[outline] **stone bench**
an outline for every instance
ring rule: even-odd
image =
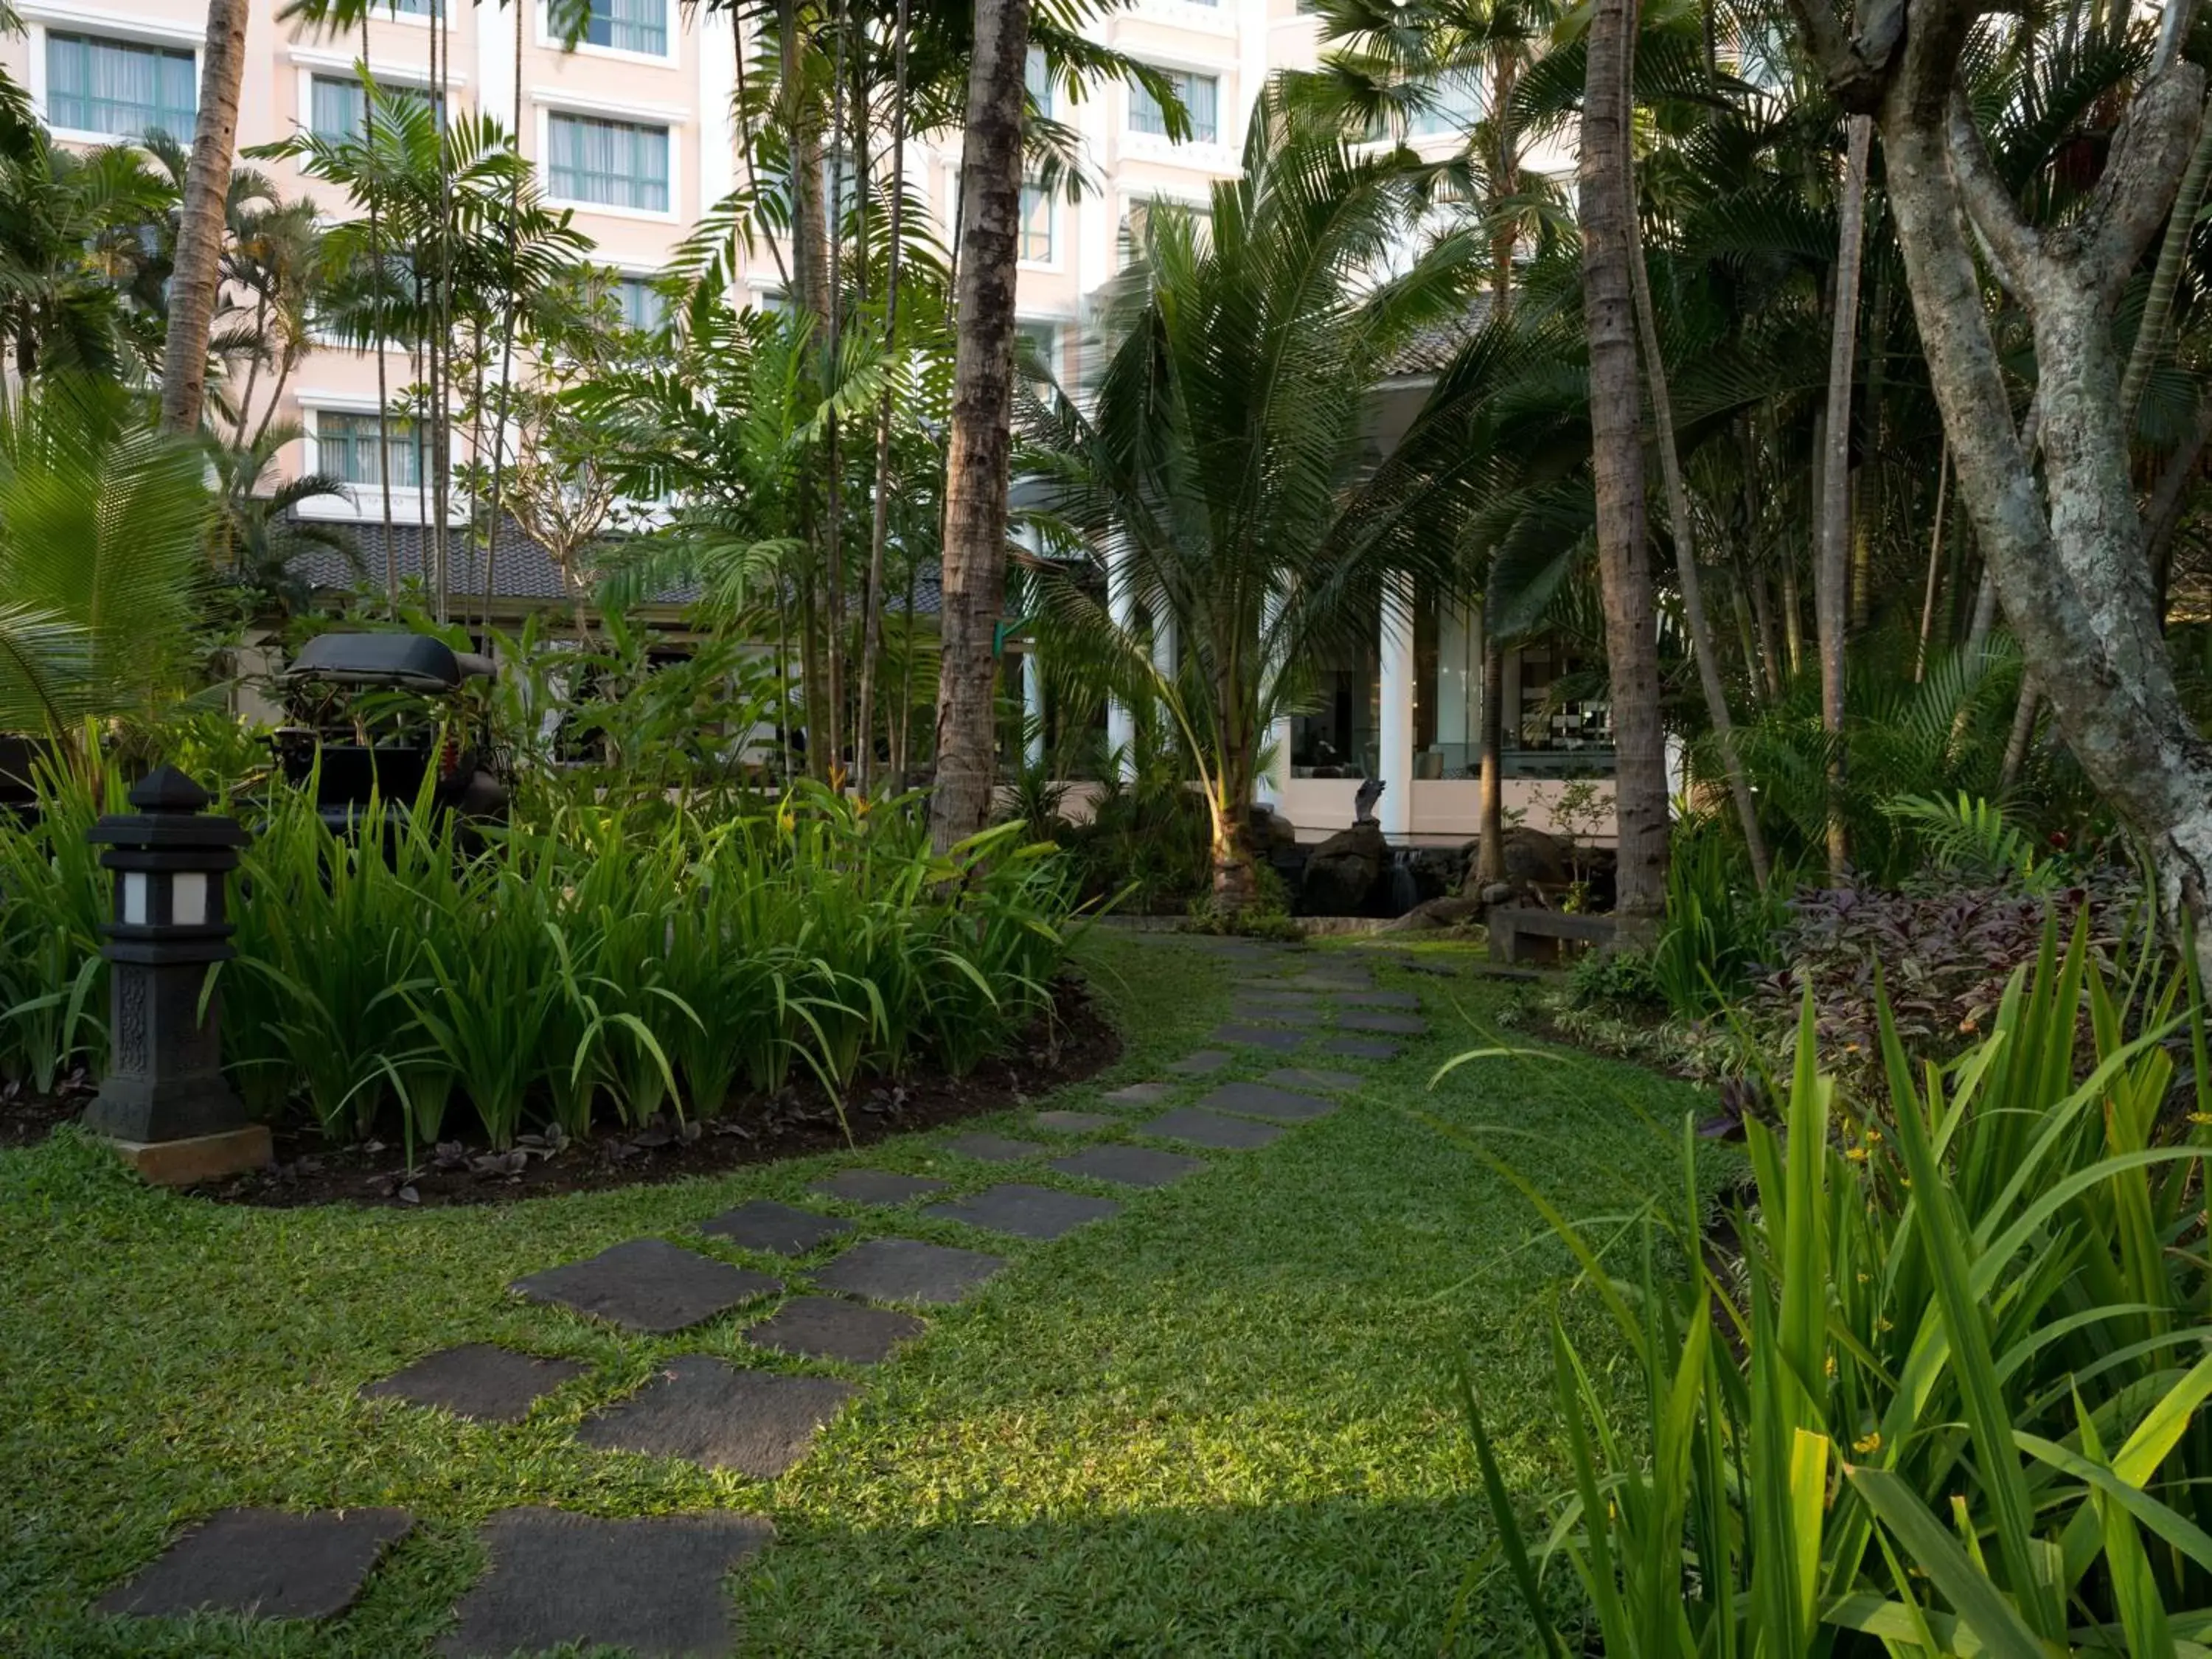
[[[1559,961],[1566,945],[1600,945],[1611,942],[1615,933],[1613,918],[1523,907],[1494,906],[1486,914],[1490,961],[1512,966],[1528,960],[1536,942],[1542,939],[1546,961]]]

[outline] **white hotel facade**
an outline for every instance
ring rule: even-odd
[[[515,0],[456,9],[447,32],[451,101],[493,114],[516,131],[552,205],[570,208],[600,261],[623,274],[625,303],[652,306],[648,283],[705,211],[740,182],[741,155],[732,119],[738,47],[729,14],[663,0],[602,0],[586,42],[565,52],[548,37],[543,4]],[[1034,191],[1027,199],[1018,302],[1022,328],[1066,376],[1076,373],[1092,295],[1114,274],[1130,212],[1158,199],[1203,205],[1215,180],[1237,175],[1249,117],[1271,72],[1315,65],[1317,26],[1292,0],[1136,0],[1091,26],[1097,40],[1179,76],[1195,131],[1174,143],[1142,94],[1108,85],[1049,112],[1081,134],[1097,187],[1073,204]],[[1364,660],[1319,665],[1320,706],[1278,732],[1280,760],[1267,792],[1309,837],[1349,823],[1358,781],[1373,773],[1387,781],[1380,816],[1394,838],[1449,841],[1474,834],[1480,623],[1470,608],[1438,595],[1411,629],[1381,626]],[[72,145],[113,143],[158,125],[190,139],[205,9],[191,0],[16,0],[26,33],[0,39],[0,58],[59,139]],[[277,0],[258,0],[250,16],[238,132],[240,149],[282,140],[301,127],[338,131],[360,120],[362,35],[337,40],[276,18]],[[285,471],[319,470],[347,480],[352,496],[330,510],[366,524],[385,518],[375,455],[376,365],[369,353],[333,348],[316,350],[292,380],[281,415],[303,434],[279,461]],[[1508,726],[1519,712],[1521,764],[1509,770],[1508,800],[1540,824],[1560,775],[1610,772],[1601,743],[1585,744],[1577,715],[1545,698],[1544,685],[1563,670],[1534,647],[1509,658]],[[428,87],[433,0],[380,3],[367,28],[367,61],[380,85]],[[917,145],[909,180],[945,219],[956,196],[957,134]],[[738,270],[737,283],[757,302],[779,288],[778,262],[765,248]],[[425,495],[407,475],[392,485],[392,518],[422,524]],[[262,164],[288,198],[331,193],[282,163]],[[1415,142],[1450,143],[1450,123],[1438,118]],[[408,379],[404,363],[386,368],[393,386]]]

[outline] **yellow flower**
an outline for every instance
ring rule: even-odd
[[[1879,1431],[1874,1431],[1853,1442],[1852,1449],[1854,1453],[1863,1455],[1878,1451],[1883,1443],[1882,1437]]]
[[[1886,1333],[1894,1328],[1893,1322],[1885,1316],[1877,1316],[1874,1328],[1878,1332]]]
[[[1831,1378],[1836,1376],[1838,1369],[1835,1355],[1832,1353],[1826,1358],[1824,1369],[1826,1375]]]
[[[2212,1113],[2202,1112],[2192,1112],[2187,1115],[2187,1121],[2195,1126],[2212,1126]]]
[[[1847,1159],[1858,1163],[1864,1163],[1868,1158],[1869,1155],[1867,1148],[1862,1146],[1847,1148],[1844,1154]]]

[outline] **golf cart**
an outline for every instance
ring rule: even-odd
[[[305,720],[276,732],[276,748],[286,778],[298,787],[314,782],[318,812],[337,834],[355,829],[374,798],[386,817],[411,813],[429,779],[433,809],[475,821],[503,819],[509,794],[491,763],[491,744],[466,693],[472,682],[489,681],[497,668],[490,658],[455,650],[441,640],[417,633],[325,633],[308,641],[276,680],[289,706]]]

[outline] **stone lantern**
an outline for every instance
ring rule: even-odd
[[[265,1165],[272,1153],[268,1128],[252,1121],[221,1072],[219,995],[204,983],[210,966],[234,956],[226,907],[226,878],[249,836],[235,820],[204,811],[210,797],[185,775],[165,764],[129,792],[134,813],[102,817],[88,834],[91,842],[108,846],[100,862],[115,873],[113,921],[103,927],[111,979],[109,1065],[97,1096],[84,1115],[86,1126],[112,1139],[124,1158],[151,1182],[177,1186]]]

